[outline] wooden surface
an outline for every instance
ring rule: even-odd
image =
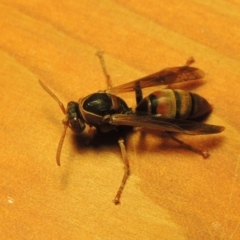
[[[240,147],[240,116],[239,112],[240,66],[240,5],[238,1],[161,1],[87,0],[51,1],[0,0],[0,79],[1,83],[0,94],[1,108],[0,123],[0,182],[1,186],[0,225],[1,239],[196,239],[240,239],[240,182],[239,177]],[[214,106],[214,111],[206,122],[218,125],[223,125],[227,128],[223,133],[212,136],[180,136],[179,138],[193,145],[211,151],[209,160],[203,160],[201,156],[182,148],[170,140],[151,134],[142,135],[137,131],[127,138],[127,149],[131,167],[131,174],[122,197],[121,205],[116,206],[111,202],[116,192],[123,174],[123,166],[118,145],[109,143],[86,147],[82,138],[77,138],[68,130],[61,158],[63,166],[57,167],[55,160],[56,149],[62,130],[61,120],[63,116],[58,106],[38,84],[38,78],[52,89],[64,103],[81,98],[106,87],[106,83],[98,60],[94,54],[99,50],[103,50],[108,70],[115,86],[130,81],[154,72],[166,67],[182,65],[189,56],[194,56],[197,61],[195,65],[205,71],[207,75],[205,83],[192,90],[206,97]],[[134,99],[132,93],[122,96],[131,106]]]

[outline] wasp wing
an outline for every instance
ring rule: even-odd
[[[160,71],[142,78],[112,88],[105,91],[109,93],[126,92],[134,91],[140,87],[140,88],[144,88],[151,87],[159,85],[164,85],[182,82],[187,81],[197,80],[203,78],[206,74],[201,70],[200,69],[188,66],[180,66],[182,67],[178,67],[166,68]]]
[[[222,132],[225,128],[223,126],[211,125],[193,121],[173,119],[169,118],[165,118],[158,116],[139,115],[131,114],[115,114],[111,115],[108,115],[103,118],[103,121],[112,125],[121,125],[154,129],[162,131],[176,132],[186,134],[192,135],[211,134],[218,133]]]

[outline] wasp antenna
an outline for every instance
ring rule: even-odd
[[[40,80],[39,79],[39,83],[44,90],[58,103],[63,113],[66,114],[66,111],[64,105],[62,103],[54,93]]]
[[[58,145],[56,156],[56,161],[58,166],[62,165],[60,163],[60,159],[61,151],[65,137],[68,126],[69,125],[64,124],[64,129]]]

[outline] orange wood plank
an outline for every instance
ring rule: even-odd
[[[239,239],[240,235],[239,145],[240,119],[239,109],[240,69],[240,5],[238,1],[142,1],[106,0],[70,1],[64,2],[52,0],[48,1],[0,0],[0,70],[1,80],[0,97],[1,101],[0,148],[1,167],[0,172],[1,191],[0,220],[1,239],[233,239]],[[62,166],[58,167],[55,161],[56,148],[62,131],[61,119],[64,117],[56,104],[43,90],[38,83],[39,78],[58,95],[64,103],[81,98],[106,87],[106,83],[98,60],[94,54],[99,50],[103,50],[108,70],[115,86],[154,72],[166,67],[182,65],[189,56],[194,56],[197,62],[195,65],[207,72],[206,83],[192,90],[206,97],[214,106],[214,111],[206,122],[227,127],[223,133],[213,136],[179,136],[186,142],[211,152],[210,158],[206,160],[166,139],[153,134],[142,135],[137,131],[127,138],[127,149],[131,167],[131,174],[122,197],[121,205],[116,206],[111,202],[116,192],[123,174],[123,166],[118,144],[113,142],[88,147],[84,146],[84,137],[75,138],[68,130],[61,156]],[[130,106],[135,102],[132,93],[123,96]]]

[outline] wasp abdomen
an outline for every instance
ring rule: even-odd
[[[154,114],[158,114],[164,117],[170,118],[183,119],[195,119],[203,116],[210,112],[212,108],[210,104],[202,97],[194,93],[189,92],[182,90],[178,90],[165,89],[151,93],[148,97],[146,97],[137,105],[136,112],[142,113],[141,112],[147,113],[150,115]]]

